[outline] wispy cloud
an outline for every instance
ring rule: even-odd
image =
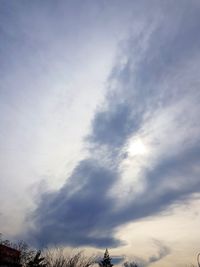
[[[131,262],[135,263],[139,266],[146,267],[151,265],[151,264],[159,261],[171,253],[170,248],[161,242],[162,241],[157,240],[153,240],[153,243],[154,245],[157,249],[158,250],[156,254],[152,255],[147,259],[144,259],[136,256],[135,258],[134,256],[134,260],[129,262],[131,265]]]
[[[200,37],[197,31],[200,25],[199,8],[194,2],[184,2],[180,5],[170,2],[167,6],[160,4],[162,17],[154,20],[152,15],[152,26],[146,26],[142,28],[140,33],[131,37],[127,42],[126,52],[113,69],[108,85],[109,92],[105,103],[96,113],[91,125],[91,131],[86,140],[90,148],[88,157],[78,163],[72,174],[61,189],[55,192],[43,194],[36,210],[31,217],[35,226],[28,238],[42,246],[49,244],[90,245],[102,247],[120,245],[121,241],[115,239],[115,232],[118,227],[131,221],[153,215],[164,210],[176,201],[186,200],[192,193],[199,192],[200,188],[199,171],[200,155],[199,144],[200,128],[198,122],[198,115],[200,111],[198,103],[200,99],[199,90],[200,81],[199,68],[199,57]],[[131,141],[138,138],[146,148],[147,152],[143,154],[137,153],[131,156],[129,145]],[[166,254],[167,250],[162,248],[159,255],[150,258],[149,262],[157,261]],[[140,185],[140,189],[136,194],[133,187],[129,189],[130,185],[136,186]],[[168,14],[172,8],[172,14]]]

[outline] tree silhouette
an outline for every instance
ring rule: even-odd
[[[32,262],[36,253],[36,250],[31,248],[27,243],[22,240],[17,242],[18,243],[14,243],[6,239],[4,239],[2,234],[0,232],[0,244],[7,246],[11,248],[13,248],[19,251],[20,253],[20,263],[22,267],[26,267],[31,260]]]
[[[36,254],[34,258],[32,259],[34,260],[29,261],[27,265],[29,266],[27,267],[46,267],[46,264],[44,262],[45,258],[44,257],[40,257],[41,255],[41,251],[39,250]]]
[[[98,261],[97,260],[96,256],[93,256],[89,257],[84,255],[82,251],[74,253],[66,253],[62,247],[54,247],[56,248],[47,249],[44,253],[45,261],[48,267],[89,267],[96,263]]]
[[[102,267],[112,267],[113,265],[111,262],[112,258],[110,258],[109,253],[107,247],[104,254],[103,260],[100,261],[99,265]]]
[[[124,265],[124,267],[138,267],[137,263],[133,262],[125,262]]]

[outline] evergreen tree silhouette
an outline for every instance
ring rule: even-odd
[[[109,253],[107,247],[104,254],[103,260],[100,261],[99,265],[102,267],[112,267],[113,265],[111,262],[112,258],[110,258]]]

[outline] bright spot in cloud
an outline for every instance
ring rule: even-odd
[[[129,156],[133,156],[131,157],[135,156],[147,154],[147,148],[143,141],[139,138],[135,139],[131,140],[131,141],[128,147],[128,152]]]

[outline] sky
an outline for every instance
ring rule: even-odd
[[[14,1],[0,0],[0,152],[0,231],[6,237],[13,240],[21,239],[38,248],[56,245],[102,252],[108,247],[112,257],[122,261],[136,261],[142,267],[188,266],[196,263],[196,256],[200,249],[200,211],[200,126],[199,122],[200,104],[200,2],[196,0],[151,0],[88,0],[30,1],[24,0]]]

